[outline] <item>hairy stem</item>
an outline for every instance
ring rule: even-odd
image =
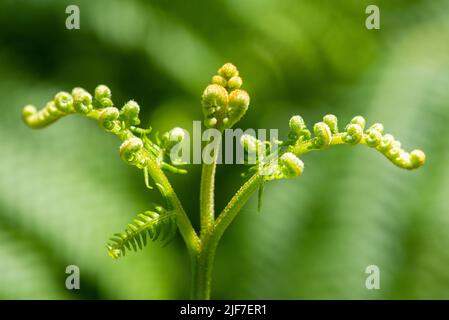
[[[200,210],[201,232],[201,239],[209,232],[210,232],[215,220],[214,205],[214,194],[215,176],[218,152],[213,156],[213,160],[211,164],[203,163],[202,168],[201,180],[200,187]]]
[[[235,217],[251,196],[257,189],[263,181],[263,178],[260,174],[256,173],[239,189],[222,212],[207,234],[205,234],[201,241],[201,248],[195,260],[192,264],[193,273],[192,276],[193,281],[192,292],[192,299],[209,299],[210,295],[212,278],[212,273],[216,249],[223,234]]]
[[[210,241],[208,241],[208,237],[212,234],[209,234],[204,237],[202,241],[203,246],[198,254],[192,264],[192,287],[191,298],[197,300],[206,300],[210,299],[212,276],[215,254],[216,246],[209,246]]]
[[[243,206],[244,206],[251,196],[258,188],[263,182],[263,176],[258,173],[256,173],[238,190],[216,220],[214,231],[209,240],[211,246],[216,246],[221,238],[224,232],[228,227],[234,219]]]
[[[191,295],[192,299],[210,299],[212,273],[215,251],[211,252],[207,246],[208,240],[214,230],[215,218],[214,205],[215,183],[215,177],[218,154],[218,152],[214,152],[213,158],[211,163],[203,163],[202,170],[200,188],[200,213],[201,229],[200,233],[201,239],[201,247],[196,257],[192,264],[192,291]]]
[[[188,217],[183,208],[181,203],[173,189],[165,174],[160,168],[155,159],[149,155],[149,159],[147,162],[150,175],[156,184],[160,184],[163,188],[165,193],[164,195],[176,211],[178,213],[176,221],[181,234],[191,255],[196,255],[199,249],[200,245],[200,241]]]
[[[299,156],[306,153],[313,151],[318,151],[322,149],[318,148],[313,148],[314,142],[313,140],[307,140],[296,145],[289,147],[289,151],[293,152],[295,155]],[[330,143],[330,146],[337,145],[344,145],[348,144],[344,142],[342,133],[337,133],[332,136],[332,139]],[[359,143],[358,144],[366,145],[366,141],[364,137],[363,136]]]

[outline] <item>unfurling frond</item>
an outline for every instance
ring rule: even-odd
[[[209,128],[215,128],[221,130],[232,127],[243,117],[247,110],[250,102],[250,98],[247,92],[241,89],[243,81],[239,76],[239,72],[235,66],[230,63],[226,63],[218,70],[218,74],[212,77],[212,84],[208,85],[204,91],[202,97],[202,102],[205,126]]]
[[[382,124],[376,123],[365,130],[366,120],[361,116],[357,116],[352,119],[343,132],[338,132],[337,119],[334,115],[327,115],[323,118],[323,122],[319,122],[314,125],[314,130],[315,136],[311,137],[307,128],[304,122],[300,116],[293,116],[290,120],[290,129],[289,140],[283,143],[287,151],[299,156],[310,151],[323,149],[331,145],[350,144],[348,145],[364,144],[372,148],[374,148],[388,158],[392,163],[401,168],[410,170],[415,169],[423,165],[425,161],[425,154],[420,150],[414,150],[410,153],[405,151],[401,148],[401,143],[394,138],[391,134],[383,134],[384,129]]]
[[[23,121],[32,128],[43,128],[67,115],[76,114],[96,120],[102,129],[117,136],[122,142],[119,151],[121,159],[143,171],[145,186],[151,190],[150,178],[165,201],[166,209],[158,206],[137,216],[122,233],[115,233],[106,245],[109,256],[116,260],[128,252],[141,250],[150,241],[160,240],[164,246],[175,236],[178,227],[191,256],[194,283],[193,298],[209,298],[212,264],[217,245],[224,232],[254,192],[258,190],[258,210],[262,205],[262,198],[265,183],[274,180],[296,178],[304,173],[304,164],[300,157],[309,152],[327,149],[335,145],[352,145],[363,144],[378,151],[398,167],[411,170],[423,166],[426,156],[422,150],[404,151],[400,143],[390,134],[384,134],[383,124],[377,123],[366,129],[366,120],[361,116],[355,116],[340,132],[337,116],[329,114],[309,128],[301,116],[295,115],[289,121],[289,131],[287,140],[281,141],[276,138],[268,141],[246,134],[241,136],[244,164],[251,166],[243,176],[252,175],[234,195],[220,214],[216,216],[214,210],[216,158],[211,164],[204,161],[200,190],[200,201],[201,229],[198,235],[164,172],[165,171],[182,174],[188,172],[178,166],[186,165],[184,150],[190,151],[190,137],[183,129],[176,127],[165,133],[154,132],[150,126],[140,127],[139,115],[141,108],[137,102],[130,100],[120,109],[113,103],[111,90],[106,85],[98,85],[93,95],[78,86],[70,92],[60,92],[39,111],[34,105],[26,105],[22,112]],[[242,89],[243,82],[238,70],[232,63],[225,63],[216,73],[202,94],[202,107],[204,127],[218,129],[220,136],[225,129],[232,128],[247,112],[250,102],[249,94]]]
[[[148,211],[138,215],[138,218],[134,219],[132,223],[128,224],[128,228],[122,233],[115,233],[107,245],[108,254],[114,259],[125,256],[127,250],[132,251],[142,250],[143,247],[147,245],[149,239],[153,241],[159,240],[163,242],[163,247],[170,242],[176,233],[177,227],[175,219],[175,213],[171,211],[166,211],[160,207],[157,207],[158,212]]]
[[[307,152],[325,149],[333,145],[339,145],[346,144],[350,145],[363,144],[375,149],[381,153],[397,166],[401,168],[410,170],[418,168],[424,164],[426,158],[424,152],[417,149],[410,152],[404,151],[401,147],[401,143],[390,134],[384,134],[383,124],[377,123],[365,130],[366,122],[362,116],[355,116],[341,133],[338,129],[337,116],[331,115],[325,115],[322,122],[315,123],[313,127],[313,136],[302,117],[298,115],[293,116],[289,122],[290,131],[286,141],[279,141],[279,149],[276,154],[267,153],[257,157],[256,163],[243,176],[257,172],[264,177],[264,181],[297,177],[304,171],[304,163],[298,158]],[[270,142],[260,141],[250,135],[242,135],[241,143],[246,151],[255,151]]]

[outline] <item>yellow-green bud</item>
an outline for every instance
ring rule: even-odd
[[[366,124],[366,120],[361,116],[357,116],[353,118],[350,123],[352,124],[356,124],[360,126],[362,130],[363,131],[365,127]]]
[[[385,154],[389,159],[394,160],[401,155],[404,151],[400,148],[396,147],[392,147],[392,148],[388,150]]]
[[[29,127],[36,128],[42,128],[54,122],[60,118],[64,114],[55,108],[53,101],[47,103],[46,107],[39,111],[32,105],[25,106],[22,112],[22,117],[24,121]]]
[[[421,166],[425,163],[426,157],[424,152],[418,149],[414,150],[410,153],[411,170],[417,168]]]
[[[226,63],[218,70],[218,74],[226,79],[229,79],[235,76],[238,76],[239,74],[239,73],[236,67],[231,63]]]
[[[169,140],[177,143],[181,142],[185,137],[185,133],[183,129],[178,127],[175,127],[169,131]]]
[[[366,140],[366,144],[371,147],[377,147],[380,143],[382,140],[382,134],[378,131],[373,129],[369,129],[367,133]]]
[[[178,127],[175,127],[169,131],[164,133],[162,137],[162,146],[167,149],[170,149],[177,144],[184,140],[185,136],[185,133],[183,129]]]
[[[74,108],[77,113],[86,114],[87,114],[93,109],[92,102],[92,96],[85,90],[81,88],[77,87],[72,90],[73,104]]]
[[[239,76],[235,76],[231,78],[230,78],[227,83],[227,87],[232,90],[235,89],[239,89],[242,85],[242,80]]]
[[[326,123],[322,122],[319,122],[315,124],[313,129],[315,134],[316,138],[314,142],[314,146],[320,148],[328,146],[331,143],[332,139],[332,135],[331,131],[329,127]]]
[[[227,92],[225,88],[221,86],[216,84],[212,84],[207,86],[204,91],[202,96],[202,100],[203,108],[207,110],[206,114],[210,114],[212,112],[217,112],[216,107],[223,107],[227,104],[228,100],[228,96]]]
[[[120,112],[120,119],[125,122],[126,126],[135,126],[140,124],[139,114],[140,110],[138,103],[133,100],[130,100],[123,106]]]
[[[216,84],[222,86],[222,87],[226,87],[227,83],[227,80],[221,76],[217,75],[216,75],[212,77],[212,84]]]
[[[111,107],[113,104],[111,98],[112,96],[111,91],[107,86],[103,85],[96,86],[94,98],[95,106],[95,107],[102,108]]]
[[[334,134],[338,133],[338,120],[336,116],[332,114],[328,114],[323,117],[323,122],[327,124],[332,134]]]
[[[363,136],[363,131],[362,127],[358,124],[349,124],[346,129],[346,132],[344,136],[344,141],[347,143],[352,144],[356,144],[360,142]]]
[[[67,92],[60,92],[55,95],[54,100],[55,105],[57,109],[61,111],[61,112],[68,113],[74,112],[73,104],[74,102],[73,97]]]
[[[64,115],[64,113],[57,108],[54,101],[51,101],[47,103],[44,110],[47,112],[49,116],[54,118],[58,118]]]
[[[367,131],[373,130],[377,131],[382,134],[383,134],[384,130],[384,128],[382,124],[380,123],[374,123]]]
[[[229,97],[228,108],[228,117],[230,122],[227,127],[231,127],[241,119],[248,109],[250,102],[250,97],[246,91],[240,89],[236,89],[230,93]]]
[[[301,138],[306,140],[310,139],[311,135],[310,131],[308,130],[306,125],[302,117],[298,115],[294,115],[296,116],[291,117],[289,121],[289,126],[291,131],[289,135],[290,138],[295,139],[299,139]]]
[[[119,119],[119,111],[117,108],[113,107],[108,107],[103,110],[102,110],[100,115],[99,118],[99,123],[101,127],[108,131],[113,131],[118,130],[120,129],[120,125],[119,125],[117,120]]]
[[[294,115],[296,116],[291,117],[289,121],[289,126],[292,131],[298,134],[303,130],[306,128],[305,122],[304,121],[302,117],[298,115]]]
[[[286,152],[280,157],[279,162],[279,169],[281,173],[281,177],[284,178],[293,178],[301,175],[304,169],[304,164],[297,156],[290,152]]]
[[[204,117],[204,125],[209,128],[215,128],[221,130],[231,127],[240,120],[247,111],[250,101],[249,95],[246,91],[238,89],[242,86],[242,80],[238,75],[238,69],[231,63],[226,63],[218,70],[218,74],[212,77],[212,84],[208,85],[205,89],[202,96],[202,106]]]
[[[380,144],[378,145],[377,149],[382,152],[386,152],[390,149],[391,149],[393,145],[392,145],[395,140],[393,136],[390,134],[385,134],[382,139]]]
[[[228,101],[228,96],[227,92],[225,88],[221,86],[216,84],[212,84],[207,86],[203,93],[202,98],[203,113],[205,117],[205,121],[204,122],[206,127],[214,127],[221,124],[221,121],[219,124],[218,121],[219,116],[218,113],[223,109],[227,107]]]
[[[35,106],[33,105],[27,105],[23,108],[22,113],[22,117],[25,122],[26,122],[28,118],[29,118],[37,113],[37,110]]]
[[[143,149],[143,142],[138,138],[132,138],[130,139],[125,141],[121,144],[120,149],[120,157],[125,161],[134,164],[140,160],[139,154],[138,156],[139,151]]]
[[[95,90],[95,97],[96,99],[109,98],[109,100],[112,96],[111,91],[106,85],[98,85]]]

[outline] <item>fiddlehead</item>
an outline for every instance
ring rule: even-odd
[[[204,127],[217,129],[221,132],[232,127],[243,117],[247,110],[250,102],[249,96],[247,92],[241,89],[243,82],[238,70],[232,63],[227,63],[218,69],[217,74],[212,77],[212,83],[205,88],[202,97],[202,109],[204,116]],[[215,191],[215,178],[218,153],[215,152],[211,161],[203,162],[201,174],[200,189],[200,209],[201,237],[203,237],[212,230],[215,218],[215,201],[214,197]]]
[[[131,100],[130,99],[123,107],[120,112],[120,119],[125,122],[126,126],[130,127],[132,126],[136,126],[140,124],[139,114],[140,112],[140,107],[135,101]]]
[[[142,140],[138,138],[134,137],[123,142],[120,147],[120,156],[124,161],[141,169],[143,169],[146,165],[146,159],[145,154],[143,151],[144,146]]]
[[[212,77],[212,84],[208,85],[204,91],[202,97],[202,102],[205,126],[209,128],[215,128],[221,130],[233,127],[243,116],[247,111],[250,101],[248,93],[240,88],[243,82],[236,67],[232,63],[227,63],[218,70],[218,74]]]
[[[118,120],[120,115],[118,109],[114,107],[105,107],[100,113],[98,121],[100,126],[105,130],[109,132],[117,133],[121,130],[121,126]]]
[[[289,124],[290,129],[289,138],[293,141],[300,141],[309,140],[311,136],[311,132],[308,129],[302,117],[298,115],[291,117]]]
[[[105,108],[113,106],[113,104],[112,99],[111,101],[112,95],[111,91],[108,86],[102,85],[100,85],[96,87],[94,97],[93,106],[96,108]]]
[[[324,122],[319,122],[314,125],[313,129],[315,136],[314,144],[316,148],[323,148],[329,146],[332,140],[332,134],[329,126]]]
[[[143,234],[147,232],[152,239],[157,238],[159,233],[164,240],[170,234],[176,231],[176,225],[175,221],[179,221],[181,232],[191,252],[195,252],[198,239],[181,205],[162,170],[178,173],[187,172],[174,166],[180,164],[171,162],[170,153],[171,149],[184,138],[184,133],[181,128],[176,128],[163,135],[162,140],[157,136],[150,139],[151,128],[141,128],[137,127],[140,123],[139,115],[140,109],[139,105],[133,100],[128,101],[120,110],[114,106],[110,89],[104,85],[99,85],[95,90],[94,97],[83,88],[74,88],[71,93],[61,92],[56,95],[53,101],[48,102],[44,108],[38,111],[34,106],[30,105],[23,108],[22,115],[24,122],[32,128],[43,128],[63,117],[70,114],[77,114],[97,120],[101,128],[116,135],[123,141],[119,149],[120,157],[127,163],[143,170],[146,186],[150,188],[149,180],[150,176],[155,180],[159,190],[163,190],[162,195],[170,206],[170,213],[164,212],[148,212],[140,215],[141,220],[135,220],[135,225],[128,225],[129,227],[123,234],[119,234],[113,239],[113,244],[108,245],[109,253],[113,258],[125,253],[125,248],[140,248],[145,239]]]
[[[157,131],[154,135],[154,139],[149,138],[148,134],[143,134],[142,139],[144,143],[145,148],[150,151],[157,160],[159,164],[163,170],[177,174],[184,174],[188,171],[179,167],[186,164],[182,160],[178,153],[172,153],[172,151],[177,151],[176,146],[183,142],[185,138],[185,133],[183,129],[178,127],[176,127],[162,134],[162,137]]]
[[[63,91],[56,94],[53,101],[49,101],[44,108],[38,111],[35,106],[31,105],[25,106],[22,112],[22,117],[24,121],[29,127],[36,128],[43,128],[53,123],[66,115],[74,113],[79,113],[85,115],[89,113],[93,109],[91,96],[88,92],[81,88],[73,88],[72,94]]]
[[[262,153],[262,157],[257,158],[256,164],[252,165],[244,176],[251,173],[251,176],[235,194],[216,220],[215,232],[209,246],[214,249],[221,237],[253,192],[259,189],[259,208],[261,203],[262,188],[266,181],[277,179],[287,179],[301,175],[304,169],[304,165],[300,158],[303,154],[313,151],[323,150],[332,146],[346,144],[352,145],[357,144],[364,144],[377,150],[389,159],[392,163],[401,168],[411,170],[421,167],[425,162],[425,153],[420,150],[414,150],[409,153],[403,150],[400,143],[391,135],[383,133],[383,126],[377,122],[364,132],[365,120],[360,116],[353,118],[343,132],[339,132],[337,116],[331,115],[326,115],[323,120],[314,126],[314,137],[301,117],[297,115],[291,118],[289,122],[290,131],[287,140],[278,142],[278,147],[276,151],[266,156]],[[250,136],[244,136],[241,140],[242,145],[247,149],[256,149],[263,145],[270,145],[269,141],[262,141]]]
[[[74,112],[75,110],[73,106],[74,101],[72,96],[68,93],[66,92],[59,92],[59,93],[55,95],[54,102],[55,105],[58,110],[62,113],[66,113],[66,114]]]
[[[302,117],[295,115],[290,119],[289,123],[290,131],[288,136],[288,140],[279,142],[280,147],[278,151],[279,159],[279,163],[267,156],[268,161],[259,161],[247,171],[251,173],[257,172],[264,176],[265,181],[269,180],[286,178],[294,176],[293,172],[302,173],[303,169],[303,164],[299,157],[306,153],[327,148],[334,145],[340,145],[345,144],[352,145],[363,144],[375,149],[381,153],[394,164],[401,168],[410,170],[418,168],[424,164],[425,160],[425,155],[423,151],[419,150],[414,150],[409,153],[401,148],[401,143],[394,138],[391,134],[383,134],[384,129],[382,124],[376,123],[364,131],[366,124],[365,119],[361,116],[354,117],[348,124],[343,132],[339,132],[338,127],[338,118],[334,115],[327,115],[323,117],[323,121],[316,123],[313,127],[314,136],[312,136]],[[263,142],[251,137],[243,136],[241,142],[245,149],[255,148],[264,144]],[[282,174],[283,170],[281,169],[290,168],[282,164],[283,160],[289,160],[292,164],[296,163],[298,170],[290,171],[290,174]],[[271,158],[278,156],[272,155]]]
[[[82,88],[77,87],[72,90],[73,104],[73,106],[76,112],[81,114],[86,115],[93,109],[92,100],[92,95]]]

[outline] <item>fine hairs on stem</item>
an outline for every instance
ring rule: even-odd
[[[139,119],[140,105],[131,99],[118,109],[112,100],[111,90],[106,85],[98,85],[93,95],[81,88],[75,88],[70,92],[60,92],[39,111],[34,105],[24,106],[22,113],[23,121],[31,128],[43,128],[68,115],[77,114],[96,120],[102,129],[117,136],[122,142],[119,148],[120,157],[127,163],[142,171],[146,188],[157,189],[165,200],[164,205],[156,205],[141,213],[121,232],[113,234],[106,246],[108,254],[114,259],[119,259],[129,251],[141,250],[150,241],[161,241],[165,246],[179,230],[190,256],[192,272],[192,299],[209,299],[211,295],[211,283],[215,252],[222,235],[254,192],[259,191],[260,204],[264,184],[272,180],[288,179],[300,176],[304,170],[302,155],[312,151],[324,150],[337,145],[365,145],[378,151],[397,167],[409,170],[421,167],[425,161],[425,153],[420,150],[406,151],[401,147],[401,143],[390,134],[385,134],[382,123],[375,123],[368,127],[363,116],[356,116],[340,131],[336,115],[325,115],[322,121],[314,124],[311,131],[301,116],[295,114],[289,121],[289,133],[286,141],[261,141],[250,135],[242,135],[240,142],[247,154],[256,152],[257,156],[243,176],[248,178],[217,216],[214,203],[217,154],[213,156],[211,163],[203,163],[200,186],[200,231],[195,230],[165,173],[186,174],[182,161],[175,161],[170,155],[172,148],[185,139],[184,130],[176,127],[162,134],[152,132],[152,128],[141,128]],[[222,131],[235,126],[247,111],[250,103],[249,93],[242,89],[243,82],[238,70],[232,63],[226,63],[219,69],[203,92],[202,105],[205,127]],[[270,154],[271,147],[277,147],[276,160]]]

